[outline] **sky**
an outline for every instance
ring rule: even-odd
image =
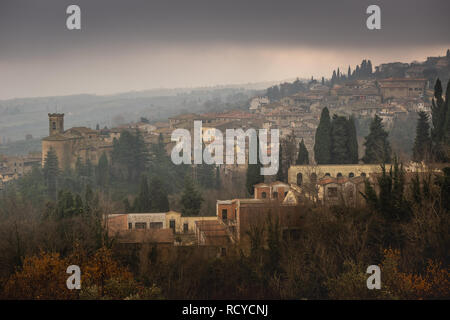
[[[330,77],[332,70],[339,67],[346,72],[349,65],[353,67],[365,58],[371,59],[374,66],[384,62],[424,60],[429,56],[443,55],[450,46],[450,0],[391,0],[387,1],[365,0],[316,0],[312,1],[290,0],[41,0],[0,0],[0,99],[85,93],[104,94],[162,88],[209,86],[290,79],[295,77],[310,78]],[[76,3],[81,9],[81,30],[68,30],[66,26],[66,7]],[[381,9],[381,30],[369,30],[366,26],[366,7],[376,3]]]

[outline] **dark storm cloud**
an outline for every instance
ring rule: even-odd
[[[410,47],[448,44],[450,1],[446,0],[419,1],[413,0],[368,1],[362,0],[327,1],[243,0],[149,0],[145,1],[133,0],[114,1],[108,0],[70,1],[60,0],[46,1],[0,0],[0,59],[16,59],[51,55],[83,48],[94,49],[100,47],[112,50],[142,45],[163,46],[167,44],[231,43],[246,46],[272,46],[354,48]],[[82,31],[69,31],[65,29],[66,9],[69,4],[78,4],[82,11]],[[378,4],[381,8],[382,31],[370,31],[365,28],[366,9],[369,4]]]

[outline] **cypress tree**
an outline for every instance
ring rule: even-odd
[[[353,164],[357,164],[359,159],[358,149],[358,145],[356,129],[355,122],[353,116],[349,118],[347,122],[348,126],[349,141],[348,145],[349,153],[349,163]]]
[[[348,151],[349,143],[349,138],[347,121],[346,117],[334,115],[331,127],[331,163],[336,164],[342,164],[349,163],[349,149]]]
[[[418,114],[419,117],[417,123],[416,131],[416,135],[413,150],[413,160],[417,162],[428,159],[430,151],[430,142],[431,142],[429,130],[428,115],[424,111],[420,111]]]
[[[432,101],[432,117],[434,142],[436,143],[440,142],[441,137],[442,139],[443,122],[445,118],[445,110],[444,101],[442,97],[442,85],[440,79],[438,78],[435,85],[434,90],[434,97]]]
[[[278,170],[276,180],[284,182],[285,180],[285,175],[283,163],[283,152],[282,143],[279,143],[279,149],[278,166]]]
[[[446,147],[444,142],[446,134],[446,122],[447,116],[448,102],[443,100],[442,93],[442,85],[440,79],[437,79],[434,89],[434,97],[432,101],[432,121],[433,127],[431,131],[432,147],[433,156],[436,161],[446,161]],[[447,84],[446,96],[446,100],[448,100],[449,91],[449,87]]]
[[[330,152],[331,148],[331,122],[329,112],[325,106],[322,111],[319,124],[317,128],[315,136],[314,153],[315,159],[317,164],[329,164],[331,160],[331,156]]]
[[[299,145],[299,151],[298,156],[296,161],[296,165],[308,165],[309,163],[309,156],[308,151],[304,143],[303,137]]]
[[[388,139],[388,133],[384,129],[382,123],[382,119],[376,114],[370,126],[370,131],[367,137],[366,135],[364,146],[365,146],[365,154],[362,160],[366,163],[389,163],[391,158],[391,148]]]
[[[135,200],[133,208],[135,212],[150,212],[152,208],[152,204],[147,177],[144,175],[142,178],[139,193],[136,199]]]
[[[257,159],[256,164],[248,164],[246,175],[246,184],[247,190],[251,196],[254,192],[254,185],[264,181],[264,177],[261,174],[261,165],[259,159],[259,138],[257,135]]]
[[[450,158],[450,79],[448,80],[446,90],[445,99],[446,117],[444,127],[443,139],[444,145],[444,153],[446,160],[446,162],[448,162]]]
[[[165,212],[169,211],[169,206],[168,195],[166,190],[160,178],[158,177],[153,177],[150,183],[149,194],[151,198],[151,208],[150,212]]]
[[[184,187],[181,199],[182,211],[182,215],[187,216],[198,216],[200,211],[203,200],[201,195],[195,187],[193,182],[189,175],[186,175]]]
[[[134,162],[134,167],[135,175],[138,176],[144,172],[147,166],[148,162],[148,151],[143,138],[139,130],[136,130],[135,141],[135,150],[133,164]]]
[[[221,188],[221,181],[220,170],[219,166],[216,167],[215,184],[215,189],[218,190]]]
[[[123,201],[123,202],[125,213],[129,213],[133,211],[129,201],[128,198],[125,198]]]
[[[109,170],[108,161],[107,157],[105,153],[102,153],[99,160],[96,171],[96,175],[97,183],[99,186],[106,187],[108,183],[109,175]]]
[[[47,153],[46,157],[44,161],[44,170],[43,170],[45,182],[47,189],[48,194],[52,199],[56,199],[57,185],[57,181],[59,173],[59,168],[58,159],[55,151],[51,146]]]
[[[83,164],[80,156],[78,156],[75,165],[75,173],[78,177],[82,177],[86,176],[86,168],[84,164]]]
[[[337,79],[336,72],[334,69],[333,72],[331,79],[331,87],[334,87],[332,86],[336,83]]]

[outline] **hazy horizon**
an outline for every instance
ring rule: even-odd
[[[69,31],[65,26],[67,6],[72,2],[51,0],[36,2],[5,0],[0,5],[0,99],[87,94],[107,95],[125,92],[167,88],[188,88],[276,81],[293,78],[330,77],[333,70],[340,67],[345,73],[349,65],[353,68],[364,59],[370,59],[373,65],[389,62],[423,61],[429,56],[443,55],[450,46],[450,41],[446,36],[450,4],[446,1],[436,0],[425,3],[418,1],[376,1],[381,8],[382,30],[367,30],[365,9],[372,2],[355,0],[302,2],[296,1],[215,1],[193,0],[188,2],[176,0],[130,1],[76,1],[81,8],[81,30]]]

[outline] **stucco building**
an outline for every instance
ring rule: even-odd
[[[423,96],[426,88],[427,80],[422,78],[386,78],[378,81],[379,86],[381,94],[383,99],[394,98],[415,98]]]
[[[64,114],[60,113],[49,114],[49,136],[42,139],[42,165],[44,165],[47,154],[51,148],[55,151],[60,169],[70,168],[74,168],[78,157],[82,162],[90,161],[94,164],[97,164],[100,157],[104,152],[108,155],[112,149],[112,139],[108,139],[108,135],[102,134],[100,130],[95,130],[85,127],[75,127],[64,131]]]

